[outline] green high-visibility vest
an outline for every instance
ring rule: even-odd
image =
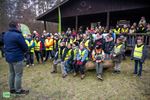
[[[121,50],[122,44],[118,45],[120,46],[115,46],[114,49],[114,51],[116,54],[120,52]]]
[[[35,41],[35,49],[34,47],[35,51],[40,51],[40,43],[42,42],[38,41],[39,42]]]
[[[72,49],[70,49],[67,53],[65,59],[64,58],[65,61],[69,59],[71,56]],[[64,47],[62,54],[64,54],[65,49]]]
[[[33,43],[33,40],[29,42],[28,40],[25,40],[26,43],[29,48]],[[30,52],[34,52],[34,48],[35,47],[31,48]]]
[[[81,51],[83,50],[79,50],[79,54],[81,58],[81,60],[84,56],[86,52],[86,50]],[[86,60],[88,60],[88,56],[87,55]]]
[[[132,55],[136,58],[137,58],[141,59],[143,54],[142,52],[143,50],[144,45],[143,45],[139,47],[136,45],[135,44],[134,54]]]

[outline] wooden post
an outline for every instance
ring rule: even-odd
[[[46,20],[45,22],[44,20],[44,30],[47,30]]]
[[[75,19],[75,27],[77,33],[78,30],[78,16],[76,16]]]
[[[110,18],[110,12],[107,12],[107,20],[106,24],[107,28],[109,28]]]

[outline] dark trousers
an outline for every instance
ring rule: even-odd
[[[43,57],[46,57],[46,50],[42,50],[42,53]]]
[[[53,51],[51,50],[47,50],[46,52],[46,56],[45,61],[47,61],[49,57],[53,58]]]
[[[77,65],[74,66],[74,70],[76,74],[77,73],[80,71],[81,74],[85,74],[85,67],[86,61],[84,61],[82,65],[75,64]]]
[[[35,55],[38,63],[39,63],[41,57],[41,62],[43,62],[43,57],[41,51],[35,51]]]
[[[27,64],[26,62],[27,65],[32,64],[33,64],[34,60],[34,53],[32,52],[28,52],[27,55]]]
[[[138,76],[141,76],[142,74],[142,66],[143,68],[142,63],[140,60],[135,60],[135,65],[134,74],[138,74]]]
[[[4,47],[1,47],[0,49],[2,57],[6,56],[4,54]]]

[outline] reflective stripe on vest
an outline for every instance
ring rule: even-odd
[[[37,44],[37,41],[35,41],[35,51],[40,51],[40,40]]]
[[[137,47],[137,44],[135,47],[133,56],[136,58],[137,58],[141,59],[143,54],[142,53],[144,45],[143,45],[139,47]]]
[[[84,56],[86,52],[86,50],[81,51],[83,50],[79,50],[79,54],[81,58],[80,58],[81,60]],[[86,57],[86,60],[88,60],[88,57]]]
[[[121,50],[122,44],[118,46],[116,46],[114,47],[114,51],[116,54],[120,52]]]

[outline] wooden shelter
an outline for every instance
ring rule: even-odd
[[[66,30],[68,28],[66,27],[74,28],[77,30],[79,26],[83,26],[84,28],[91,25],[91,23],[102,22],[100,23],[104,26],[115,26],[118,20],[130,20],[131,22],[131,23],[139,21],[141,16],[145,16],[149,21],[150,15],[149,17],[148,11],[150,8],[150,4],[149,6],[148,0],[63,0],[60,4],[56,5],[51,9],[41,15],[37,17],[37,20],[44,21],[44,26],[46,30],[46,22],[53,22],[58,23],[58,10],[60,7],[61,17],[61,22],[62,30]]]

